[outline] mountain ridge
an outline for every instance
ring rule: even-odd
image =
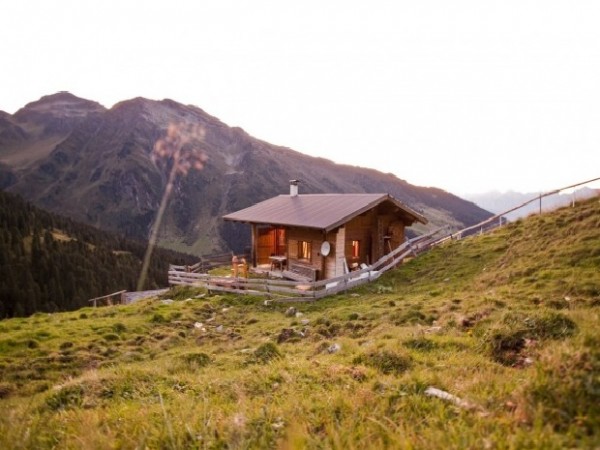
[[[30,103],[0,122],[0,187],[19,194],[39,206],[90,224],[137,238],[147,238],[168,178],[169,162],[155,162],[151,156],[155,142],[163,137],[170,123],[185,123],[200,127],[204,130],[200,146],[208,158],[202,171],[194,171],[176,180],[174,194],[167,208],[159,236],[161,244],[173,249],[198,254],[227,250],[241,251],[250,243],[249,231],[242,224],[224,224],[219,218],[225,214],[287,191],[289,179],[302,179],[301,193],[348,192],[387,192],[428,216],[432,226],[449,225],[456,229],[488,218],[490,213],[441,189],[413,186],[392,174],[384,174],[373,169],[337,164],[327,159],[307,156],[286,147],[273,145],[251,136],[240,127],[230,127],[197,106],[185,105],[169,99],[158,101],[140,97],[120,102],[108,109],[95,102],[62,92]],[[1,136],[10,134],[11,125],[19,126],[25,132],[25,138],[3,142]]]

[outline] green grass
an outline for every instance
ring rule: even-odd
[[[265,306],[261,297],[214,295],[188,288],[176,288],[161,299],[148,299],[134,305],[84,309],[65,314],[45,314],[0,321],[0,448],[338,448],[342,449],[383,448],[494,448],[597,448],[600,444],[600,345],[597,329],[600,317],[600,204],[596,198],[578,206],[523,220],[487,235],[457,241],[420,256],[369,285],[313,303],[295,305],[301,316],[285,316],[289,304]],[[473,407],[463,408],[425,393],[430,385],[467,401]]]

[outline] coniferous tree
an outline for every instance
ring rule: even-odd
[[[92,228],[38,209],[11,194],[0,192],[0,268],[2,275],[0,279],[0,318],[25,315],[40,311],[53,311],[73,309],[88,305],[87,299],[124,289],[134,289],[141,265],[141,259],[145,250],[145,244],[126,240],[125,238]],[[148,287],[166,287],[168,263],[183,264],[193,264],[197,258],[159,249],[155,250],[147,283]],[[55,230],[68,237],[64,240],[53,237]]]

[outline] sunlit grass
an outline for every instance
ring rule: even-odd
[[[285,314],[290,304],[265,306],[261,297],[215,295],[191,288],[177,288],[162,297],[134,304],[0,321],[0,448],[440,448],[595,448],[600,441],[598,324],[600,320],[600,205],[597,199],[541,217],[533,217],[487,235],[454,242],[419,257],[372,284],[313,303],[297,304],[297,314]],[[425,394],[430,386],[446,391],[471,405],[468,409]]]

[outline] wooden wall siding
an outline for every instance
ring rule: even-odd
[[[404,243],[405,237],[405,223],[401,221],[397,220],[392,220],[389,225],[389,230],[391,237],[391,242],[392,250]],[[386,249],[386,253],[390,250]]]
[[[342,276],[345,272],[345,248],[346,232],[345,227],[341,227],[337,230],[334,249],[334,265],[332,273],[331,271],[331,277],[328,273],[328,278]]]
[[[404,242],[404,223],[391,214],[381,214],[375,209],[355,218],[346,224],[345,249],[345,253],[348,264],[356,263],[361,264],[363,263],[370,264],[379,259],[391,250],[385,245],[384,236],[391,236],[390,243],[393,250]],[[360,253],[358,258],[352,258],[352,240],[360,240]]]
[[[281,255],[287,255],[287,233],[285,229],[281,228],[277,228],[275,231],[276,247],[276,254]]]
[[[289,262],[298,260],[298,241],[307,241],[311,243],[311,257],[310,265],[320,271],[320,279],[330,278],[344,274],[343,263],[344,257],[344,229],[343,227],[335,231],[330,232],[324,236],[322,232],[318,230],[297,228],[292,228],[287,230],[288,258]],[[329,255],[325,257],[320,254],[321,244],[326,240],[331,244],[331,250]],[[337,251],[341,248],[341,253]]]
[[[256,246],[258,238],[257,225],[255,224],[251,224],[251,256],[250,254],[251,262],[252,267],[256,267],[257,263]]]
[[[372,257],[372,239],[374,239],[376,232],[376,216],[375,211],[371,211],[355,218],[346,224],[345,249],[345,253],[348,265],[365,263],[369,264],[373,262]],[[359,255],[356,259],[352,257],[352,240],[357,240],[360,242]]]
[[[323,234],[321,231],[307,228],[290,228],[287,233],[288,251],[288,259],[293,260],[298,260],[298,241],[306,241],[311,243],[311,259],[310,264],[319,270],[321,270],[320,247],[323,240]]]
[[[328,256],[324,258],[321,254],[322,262],[322,277],[323,279],[335,277],[337,272],[336,270],[337,260],[336,252],[338,247],[337,242],[337,238],[338,234],[337,229],[336,231],[327,233],[326,239],[330,244],[330,252]],[[339,248],[343,249],[343,245]]]
[[[385,244],[384,237],[386,233],[387,226],[383,216],[379,216],[376,218],[377,226],[376,231],[376,235],[373,241],[372,253],[373,261],[375,261],[382,257],[385,253]]]
[[[298,248],[298,241],[299,240],[288,237],[288,255],[287,253],[288,260],[297,260],[298,256],[297,252]]]
[[[377,218],[377,233],[374,237],[376,244],[373,253],[373,261],[375,261],[387,254],[404,242],[404,223],[400,221],[393,215],[379,215]],[[385,237],[389,237],[389,246],[386,242]]]

